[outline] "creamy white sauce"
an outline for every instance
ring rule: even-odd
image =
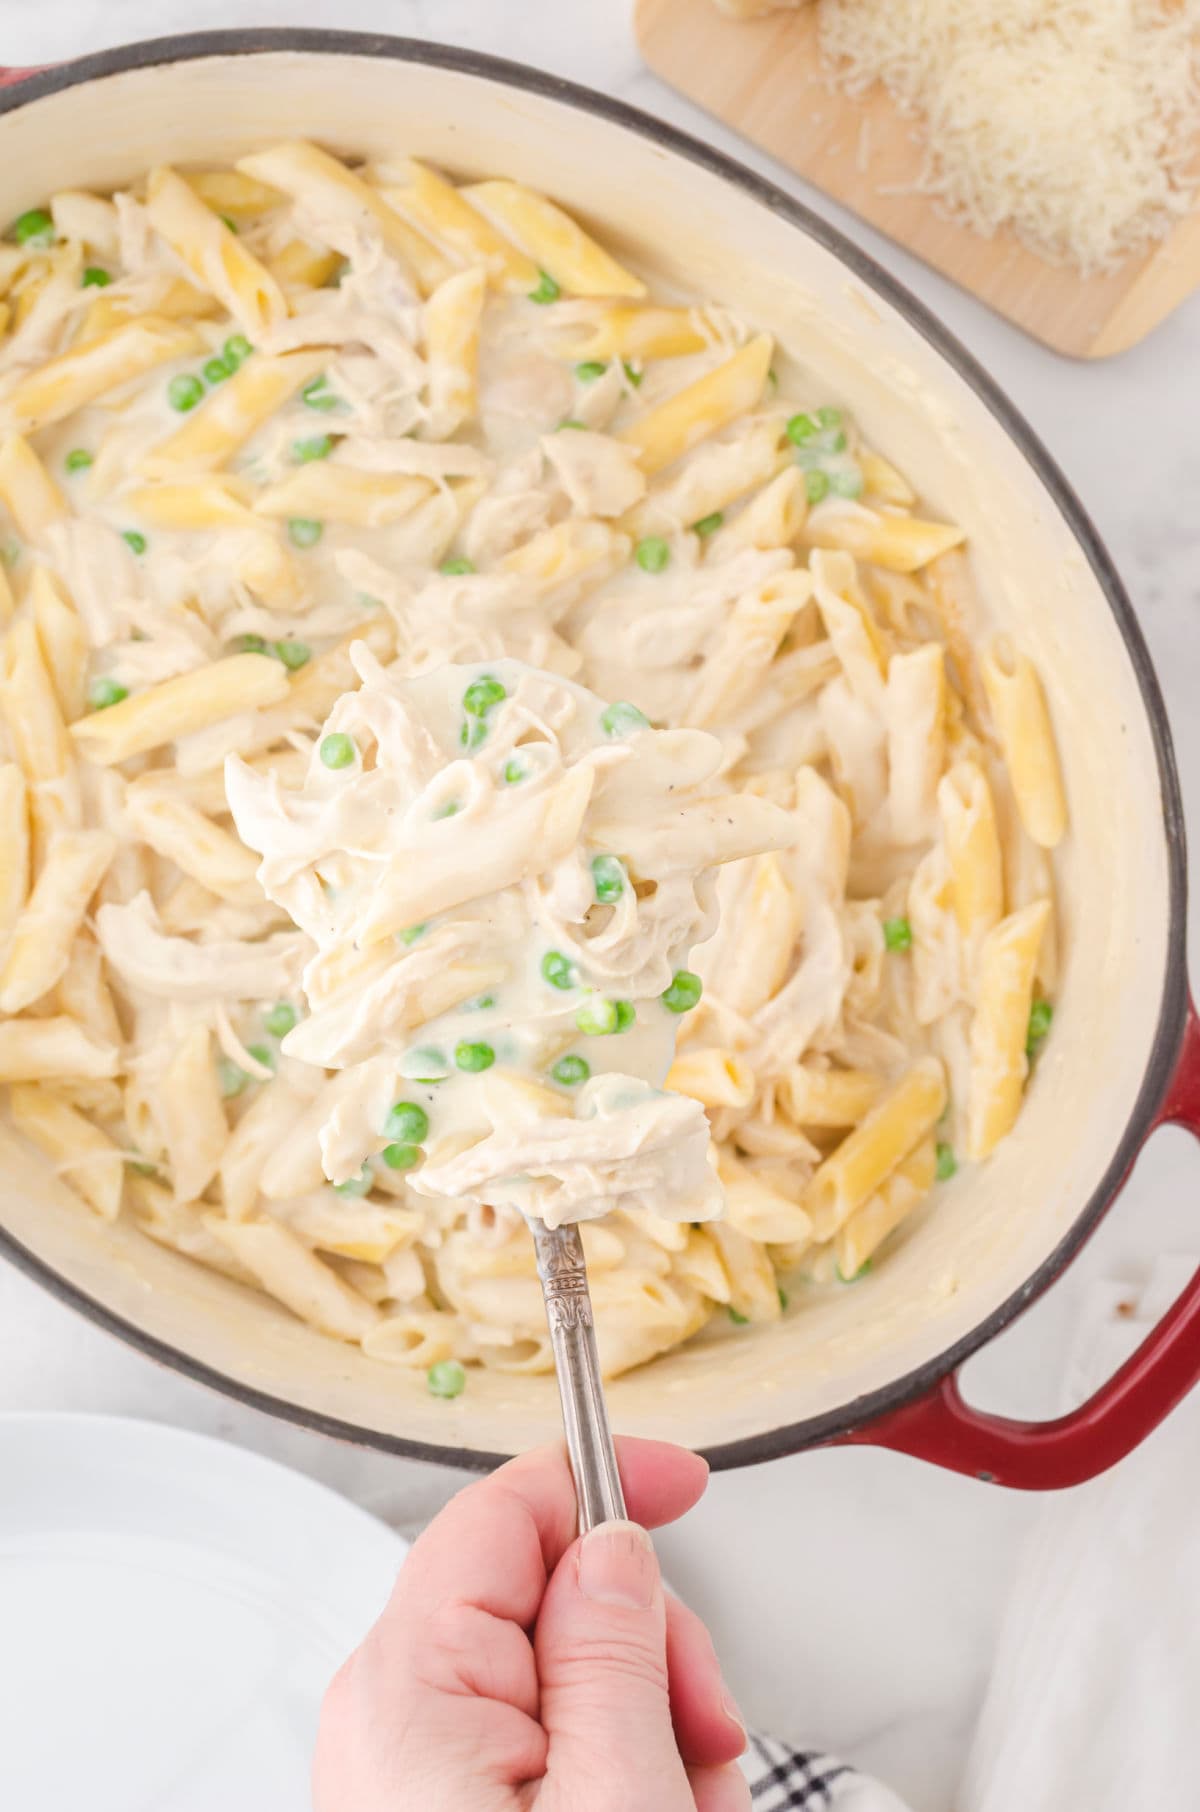
[[[319,1133],[325,1175],[344,1185],[389,1148],[388,1110],[401,1101],[423,1135],[402,1158],[413,1191],[518,1209],[557,1225],[628,1207],[698,1222],[720,1212],[721,1187],[708,1158],[708,1124],[700,1103],[663,1091],[688,990],[700,991],[686,966],[691,948],[716,929],[715,865],[791,843],[795,826],[770,802],[720,788],[721,743],[703,730],[654,730],[636,709],[515,661],[444,666],[415,677],[384,668],[361,643],[351,653],[362,686],[339,699],[314,745],[303,784],[291,790],[232,756],[225,771],[229,802],[241,840],[262,854],[258,880],[315,946],[302,978],[309,1014],[282,1042],[285,1055],[349,1074],[351,1081]]]

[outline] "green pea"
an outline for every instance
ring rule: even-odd
[[[768,371],[767,376],[767,383],[772,391],[777,391],[779,384],[778,374],[772,366]]]
[[[715,511],[697,521],[693,526],[693,530],[700,538],[707,538],[721,528],[724,522],[723,512]]]
[[[441,563],[440,569],[441,573],[447,576],[462,576],[476,573],[475,563],[465,556],[449,557]]]
[[[463,1002],[463,1010],[472,1012],[485,1010],[493,1008],[496,1003],[495,995],[484,994]]]
[[[1038,1000],[1033,1003],[1030,1012],[1027,1029],[1026,1054],[1031,1059],[1036,1056],[1051,1027],[1054,1008],[1048,1000]]]
[[[305,405],[318,411],[329,412],[339,408],[340,398],[328,388],[328,377],[322,372],[301,389],[301,398]]]
[[[640,568],[649,574],[657,574],[662,572],[670,562],[670,548],[668,543],[663,537],[649,536],[638,542],[635,549],[635,558]]]
[[[125,1161],[134,1174],[145,1177],[156,1177],[159,1173],[159,1166],[151,1161],[131,1157],[127,1157]]]
[[[9,230],[9,237],[22,245],[40,248],[55,244],[56,236],[53,219],[49,211],[43,208],[35,208],[26,211],[15,220]]]
[[[81,278],[81,287],[107,287],[113,280],[111,275],[104,267],[90,266],[83,270]]]
[[[862,472],[855,466],[847,470],[829,473],[829,483],[831,492],[836,496],[852,499],[861,495],[864,487]]]
[[[400,934],[401,940],[406,946],[410,946],[420,939],[426,932],[428,928],[426,923],[422,922],[406,928]]]
[[[584,1058],[571,1054],[559,1059],[552,1067],[550,1073],[553,1079],[564,1087],[575,1087],[588,1080],[591,1073],[590,1066]]]
[[[233,375],[235,366],[222,356],[214,356],[205,362],[202,368],[202,373],[205,380],[209,385],[216,385],[224,381]]]
[[[540,271],[539,276],[539,281],[535,288],[529,292],[529,300],[539,304],[547,304],[553,302],[561,296],[561,289],[558,283],[545,271]]]
[[[787,1291],[780,1285],[777,1290],[781,1312],[786,1312],[789,1306],[789,1297]]]
[[[820,503],[828,494],[830,487],[829,478],[824,472],[818,469],[806,471],[805,478],[805,485],[807,500],[812,504]]]
[[[455,1046],[454,1057],[456,1066],[461,1070],[472,1073],[482,1072],[491,1067],[495,1061],[495,1053],[492,1046],[484,1042],[461,1041]]]
[[[373,1186],[373,1174],[368,1164],[364,1164],[359,1174],[333,1186],[336,1194],[345,1198],[355,1198],[367,1195]]]
[[[951,1146],[943,1142],[938,1142],[936,1146],[936,1178],[940,1181],[947,1181],[956,1174],[958,1167],[956,1156]]]
[[[260,635],[252,633],[243,633],[234,638],[230,645],[235,652],[265,655],[268,653],[268,645],[265,639]]]
[[[451,818],[461,812],[463,808],[462,803],[456,800],[451,800],[438,807],[433,814],[433,821],[439,821]]]
[[[462,1394],[466,1385],[466,1370],[458,1360],[443,1360],[432,1365],[427,1372],[427,1387],[430,1393],[439,1398],[452,1399]]]
[[[287,529],[289,538],[294,546],[301,549],[309,549],[319,542],[323,534],[323,524],[315,519],[294,518],[288,520]]]
[[[788,439],[795,445],[799,446],[813,439],[819,431],[819,422],[809,413],[798,413],[788,420],[785,431]]]
[[[528,776],[529,770],[523,762],[515,758],[506,763],[502,772],[504,781],[508,785],[515,785],[524,781]]]
[[[836,1274],[840,1282],[844,1284],[854,1284],[870,1273],[872,1266],[872,1261],[869,1257],[855,1272],[848,1276],[842,1272],[840,1265],[835,1266]]]
[[[749,1324],[749,1317],[730,1305],[728,1309],[728,1315],[731,1322],[736,1325],[741,1326]]]
[[[576,418],[564,418],[558,425],[557,431],[570,430],[587,431],[587,424]]]
[[[123,539],[135,555],[141,555],[145,553],[147,546],[147,539],[141,532],[134,530],[129,530],[122,533]]]
[[[464,710],[470,715],[482,717],[496,705],[504,701],[508,695],[503,684],[491,676],[484,676],[470,683],[465,690],[462,701]]]
[[[128,689],[112,677],[102,676],[92,681],[88,691],[88,702],[91,710],[101,710],[119,703],[128,697]]]
[[[614,1030],[619,1034],[629,1029],[636,1021],[636,1010],[631,1002],[624,1000],[619,1000],[614,1003],[616,1010],[616,1022]]]
[[[235,371],[253,352],[255,348],[244,334],[235,334],[226,340],[222,349],[222,355]]]
[[[429,1122],[427,1113],[419,1104],[409,1101],[397,1101],[389,1111],[382,1130],[386,1138],[408,1144],[421,1144],[428,1134]]]
[[[459,738],[460,746],[469,751],[479,748],[487,739],[489,732],[487,721],[484,717],[470,717],[465,719],[460,727]]]
[[[817,420],[821,427],[826,428],[841,427],[843,420],[842,410],[832,406],[823,406],[817,410]]]
[[[230,215],[221,213],[218,217],[232,235],[238,236],[239,228],[234,220]]]
[[[639,388],[643,382],[644,374],[628,361],[622,361],[623,369],[627,380],[632,387]]]
[[[616,1003],[601,996],[594,996],[578,1009],[575,1016],[575,1024],[582,1033],[589,1036],[605,1036],[617,1031],[618,1015]]]
[[[909,919],[903,915],[887,919],[883,923],[883,934],[886,948],[890,951],[905,951],[911,948],[913,940],[912,928]]]
[[[543,956],[540,967],[543,979],[555,988],[566,991],[576,986],[576,972],[573,964],[567,956],[556,950],[550,950]]]
[[[450,1066],[443,1052],[438,1047],[415,1047],[405,1054],[401,1061],[401,1071],[408,1079],[427,1084],[434,1084],[445,1080],[450,1075]]]
[[[421,1161],[422,1153],[419,1146],[410,1143],[397,1142],[386,1145],[381,1154],[384,1162],[391,1170],[405,1171],[414,1167]]]
[[[333,449],[334,443],[333,437],[327,433],[322,435],[299,439],[293,442],[291,450],[293,460],[297,463],[307,463],[327,458]]]
[[[278,1061],[276,1053],[267,1046],[259,1043],[246,1046],[247,1053],[258,1063],[274,1071],[277,1067]]]
[[[694,1009],[702,997],[703,985],[700,977],[693,972],[686,970],[676,972],[671,983],[660,997],[663,1003],[670,1011],[681,1014]]]
[[[272,652],[289,671],[297,671],[308,663],[312,655],[311,647],[303,641],[291,639],[283,639],[272,644]]]
[[[217,1063],[217,1069],[220,1091],[223,1099],[231,1099],[241,1094],[249,1080],[247,1073],[231,1060],[222,1056]]]
[[[592,859],[591,868],[595,898],[599,903],[611,904],[621,897],[625,888],[625,873],[620,861],[613,855],[598,855]]]
[[[263,1012],[263,1022],[266,1029],[272,1036],[282,1039],[296,1026],[298,1018],[296,1010],[289,1002],[280,1001]]]
[[[193,373],[180,373],[171,379],[167,388],[168,401],[172,409],[182,413],[190,411],[202,400],[204,393],[204,383]]]
[[[76,472],[90,467],[93,463],[94,456],[89,450],[78,448],[70,451],[65,455],[64,466],[68,472]]]
[[[601,727],[606,735],[613,738],[621,738],[650,727],[648,718],[632,703],[621,700],[609,705],[601,715]]]
[[[354,763],[357,753],[356,746],[352,737],[346,733],[334,732],[324,737],[320,743],[319,752],[321,761],[328,769],[335,770],[344,768]]]
[[[575,369],[575,376],[581,383],[588,384],[596,381],[604,375],[607,369],[606,361],[587,360],[576,364]]]

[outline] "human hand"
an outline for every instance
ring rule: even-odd
[[[576,1541],[576,1496],[564,1451],[548,1447],[522,1456],[457,1495],[415,1543],[380,1621],[336,1676],[325,1699],[314,1766],[315,1812],[669,1812],[749,1812],[750,1794],[734,1761],[745,1746],[745,1731],[724,1687],[711,1639],[697,1616],[665,1594],[646,1529],[675,1520],[700,1499],[708,1471],[700,1458],[668,1444],[623,1438],[616,1444],[631,1523],[605,1524]]]

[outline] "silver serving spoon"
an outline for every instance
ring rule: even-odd
[[[626,1511],[601,1378],[583,1246],[578,1227],[570,1224],[551,1231],[537,1216],[530,1216],[538,1273],[542,1287],[555,1362],[567,1448],[576,1489],[580,1534],[605,1521],[626,1519]]]

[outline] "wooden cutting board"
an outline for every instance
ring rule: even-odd
[[[1104,357],[1135,345],[1200,285],[1200,210],[1191,214],[1151,253],[1129,260],[1114,272],[1087,278],[1045,262],[1004,232],[988,240],[945,219],[927,196],[880,192],[880,186],[906,185],[918,176],[923,156],[912,127],[879,86],[857,100],[832,91],[821,81],[814,7],[740,22],[720,14],[710,0],[636,0],[636,30],[642,53],[655,73],[728,125],[1038,339],[1061,352],[1084,358]]]

